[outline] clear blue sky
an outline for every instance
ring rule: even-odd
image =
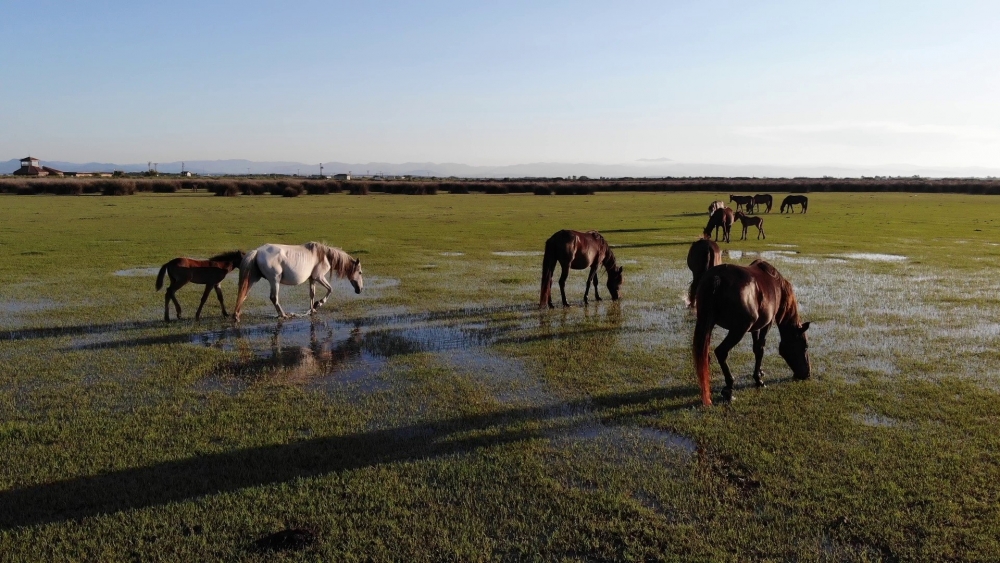
[[[1000,167],[1000,2],[663,2],[127,2],[28,2],[5,0],[0,6],[0,160],[31,154],[52,160],[132,162],[236,158],[314,162],[420,161],[505,164],[546,161],[620,163],[663,156],[677,161],[728,164],[900,164]]]

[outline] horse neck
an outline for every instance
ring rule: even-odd
[[[610,247],[607,247],[603,263],[604,268],[609,271],[614,269],[617,267],[616,258],[613,252]]]
[[[776,324],[780,330],[799,326],[799,318],[797,301],[789,283],[782,278],[778,280],[781,292],[780,302],[776,317]]]
[[[352,258],[345,252],[336,248],[329,248],[328,246],[326,256],[330,263],[331,270],[339,279],[347,276],[346,265]]]

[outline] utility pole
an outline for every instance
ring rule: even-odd
[[[320,173],[321,178],[323,175],[323,163],[319,163]]]

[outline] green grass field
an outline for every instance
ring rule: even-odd
[[[0,196],[0,556],[0,560],[455,560],[813,560],[822,561],[991,560],[1000,552],[1000,378],[1000,199],[986,195],[811,194],[809,214],[764,215],[768,239],[723,243],[724,261],[745,264],[763,255],[793,282],[810,329],[813,379],[794,383],[771,335],[764,363],[768,388],[753,389],[749,337],[729,357],[738,381],[734,403],[701,409],[689,351],[694,322],[683,301],[690,275],[683,259],[707,220],[712,193],[602,193],[592,196],[501,195],[237,197],[174,194],[115,197]],[[313,239],[340,246],[362,260],[367,290],[357,297],[344,280],[319,315],[277,323],[263,282],[254,288],[240,328],[222,318],[213,295],[200,322],[191,321],[202,290],[194,285],[178,292],[187,320],[166,324],[150,270],[179,255],[202,257],[270,242],[301,243]],[[611,242],[626,274],[621,302],[581,305],[585,273],[573,272],[567,285],[571,309],[536,310],[544,239],[560,228],[597,229]],[[256,542],[286,528],[308,530],[316,540],[298,549],[267,551]],[[282,289],[285,310],[307,310],[307,287]],[[235,273],[224,285],[229,309],[235,304]],[[713,359],[716,398],[723,379]]]

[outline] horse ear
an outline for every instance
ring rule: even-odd
[[[811,324],[811,322],[807,322],[803,324],[802,323],[800,330],[800,332],[805,333],[809,328]]]

